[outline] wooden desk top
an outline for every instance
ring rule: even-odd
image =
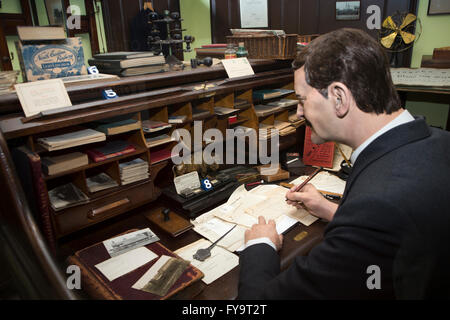
[[[156,203],[152,203],[128,213],[125,217],[123,216],[105,222],[61,239],[60,244],[59,253],[61,261],[65,260],[67,256],[71,255],[76,251],[82,249],[105,239],[113,237],[128,230],[136,228],[142,229],[148,227],[158,235],[162,244],[173,251],[185,246],[202,238],[199,234],[192,230],[190,230],[174,238],[160,230],[147,219],[144,215],[150,213],[161,214],[163,206]],[[281,258],[281,270],[286,269],[297,255],[305,255],[316,245],[322,240],[323,232],[328,223],[318,220],[308,227],[298,224],[285,233],[283,247],[279,253]],[[237,295],[239,275],[239,266],[238,266],[209,285],[200,282],[192,288],[187,288],[181,298],[186,299],[211,300],[228,300],[235,299]],[[307,233],[304,237],[297,237],[302,231]]]

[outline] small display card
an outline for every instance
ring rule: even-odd
[[[247,58],[243,57],[244,58],[225,59],[221,61],[229,77],[230,78],[234,78],[247,76],[254,75],[254,72]]]
[[[32,82],[17,84],[15,86],[16,91],[25,115],[27,118],[38,114],[44,111],[72,106],[71,102],[64,84],[61,79],[52,79],[50,80],[43,80]]]

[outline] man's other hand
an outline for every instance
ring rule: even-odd
[[[276,246],[277,250],[281,249],[283,240],[283,235],[279,235],[276,230],[276,225],[274,220],[270,220],[266,224],[265,218],[259,215],[258,220],[258,224],[254,224],[250,229],[245,231],[245,244],[250,240],[265,237],[269,238],[273,243]]]

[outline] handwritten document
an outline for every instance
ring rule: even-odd
[[[239,264],[239,259],[237,255],[218,246],[213,247],[211,251],[211,256],[202,262],[195,259],[193,257],[197,250],[209,247],[212,243],[205,239],[201,239],[175,251],[177,255],[186,260],[199,269],[205,274],[201,280],[207,284],[211,283],[225,274],[230,271]]]
[[[338,177],[327,172],[323,171],[317,174],[309,183],[310,183],[319,190],[325,191],[342,195],[344,192],[346,182]],[[301,176],[290,183],[296,185],[303,183],[308,176]]]
[[[243,185],[234,191],[226,203],[202,215],[191,221],[193,223],[195,231],[212,242],[215,241],[235,224],[238,226],[229,234],[222,239],[217,245],[233,252],[242,250],[244,245],[244,237],[245,231],[258,222],[258,217],[263,216],[266,220],[273,219],[276,224],[277,232],[281,234],[297,223],[300,222],[308,226],[318,219],[309,214],[306,210],[287,205],[285,199],[285,195],[288,189],[275,185],[261,185],[248,192]]]
[[[396,85],[424,86],[441,87],[446,87],[450,86],[450,69],[423,68],[419,68],[415,69],[411,68],[391,68],[391,74],[393,82]]]

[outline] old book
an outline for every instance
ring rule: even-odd
[[[153,56],[139,58],[117,59],[98,59],[92,58],[87,60],[90,66],[95,66],[99,69],[124,69],[132,67],[148,66],[157,65],[165,65],[165,59],[163,55]]]
[[[253,98],[256,100],[262,100],[274,98],[284,96],[295,92],[294,90],[286,89],[263,89],[261,90],[257,90],[253,91]]]
[[[137,58],[150,57],[154,56],[153,52],[147,51],[142,51],[138,52],[138,51],[134,52],[124,51],[118,51],[116,52],[111,52],[95,54],[94,57],[96,59],[119,59],[117,60],[124,59],[130,59]]]
[[[88,202],[89,198],[80,190],[72,183],[68,183],[57,187],[53,189],[48,192],[50,204],[53,209],[57,211],[70,207],[84,203]]]
[[[29,41],[50,40],[62,40],[66,39],[65,31],[63,27],[57,26],[17,26],[17,32],[18,36],[21,41]]]
[[[255,112],[258,117],[263,117],[274,113],[280,110],[282,108],[278,106],[269,105],[265,105],[259,104],[254,106]]]
[[[165,295],[161,296],[145,291],[132,288],[135,283],[159,260],[157,259],[163,255],[178,258],[180,257],[168,249],[159,242],[155,242],[144,246],[158,257],[150,261],[113,281],[110,281],[94,266],[109,259],[110,256],[102,242],[100,242],[81,250],[77,251],[74,255],[69,257],[67,263],[79,266],[82,274],[82,287],[92,298],[113,300],[165,300],[177,294],[188,299],[192,298],[198,293],[198,289],[195,285],[203,276],[202,272],[190,263],[187,268],[169,289]],[[127,232],[135,231],[134,229]]]
[[[149,120],[146,120],[142,121],[142,127],[144,132],[150,133],[160,131],[171,128],[173,126],[172,125],[166,122],[160,121]]]
[[[164,64],[159,64],[161,65],[155,65],[135,67],[125,68],[126,69],[118,68],[98,68],[100,72],[108,74],[112,74],[117,75],[122,77],[133,76],[163,72],[168,71],[168,65]]]
[[[335,146],[334,142],[327,142],[319,145],[315,144],[311,141],[311,129],[308,125],[305,130],[305,135],[303,157],[303,162],[305,165],[320,166],[327,168],[332,168],[333,166],[334,150]]]
[[[133,119],[127,119],[123,120],[106,123],[103,123],[95,127],[95,130],[105,133],[107,135],[113,135],[140,129],[141,127],[141,123],[139,120]]]
[[[88,157],[86,154],[79,152],[75,152],[57,156],[50,156],[41,158],[43,172],[48,175],[53,175],[87,165],[89,162]]]
[[[66,87],[78,85],[83,85],[88,84],[99,83],[107,81],[121,80],[119,79],[121,78],[116,75],[112,75],[99,73],[100,74],[91,74],[74,76],[70,76],[62,78],[61,78],[63,82]]]
[[[176,139],[166,134],[161,134],[163,135],[160,135],[152,137],[146,137],[146,143],[147,147],[152,147],[167,143],[174,141]]]
[[[168,122],[171,124],[183,123],[187,118],[187,116],[185,115],[173,115],[168,117]]]
[[[92,129],[85,129],[77,131],[59,135],[48,137],[38,138],[37,141],[39,144],[49,151],[53,151],[86,144],[107,140],[105,134]]]
[[[100,173],[100,174],[93,176],[87,178],[86,181],[88,190],[92,193],[111,188],[118,186],[118,183],[105,173]]]
[[[135,146],[126,141],[120,140],[113,141],[109,141],[104,145],[100,147],[89,149],[85,151],[88,155],[94,162],[98,162],[122,155],[129,154],[135,152],[136,150]]]
[[[80,36],[72,38],[68,38],[49,44],[23,44],[20,42],[16,42],[18,55],[23,75],[24,81],[32,81],[66,77],[68,76],[83,75],[87,74],[87,69],[85,65],[82,43]]]

